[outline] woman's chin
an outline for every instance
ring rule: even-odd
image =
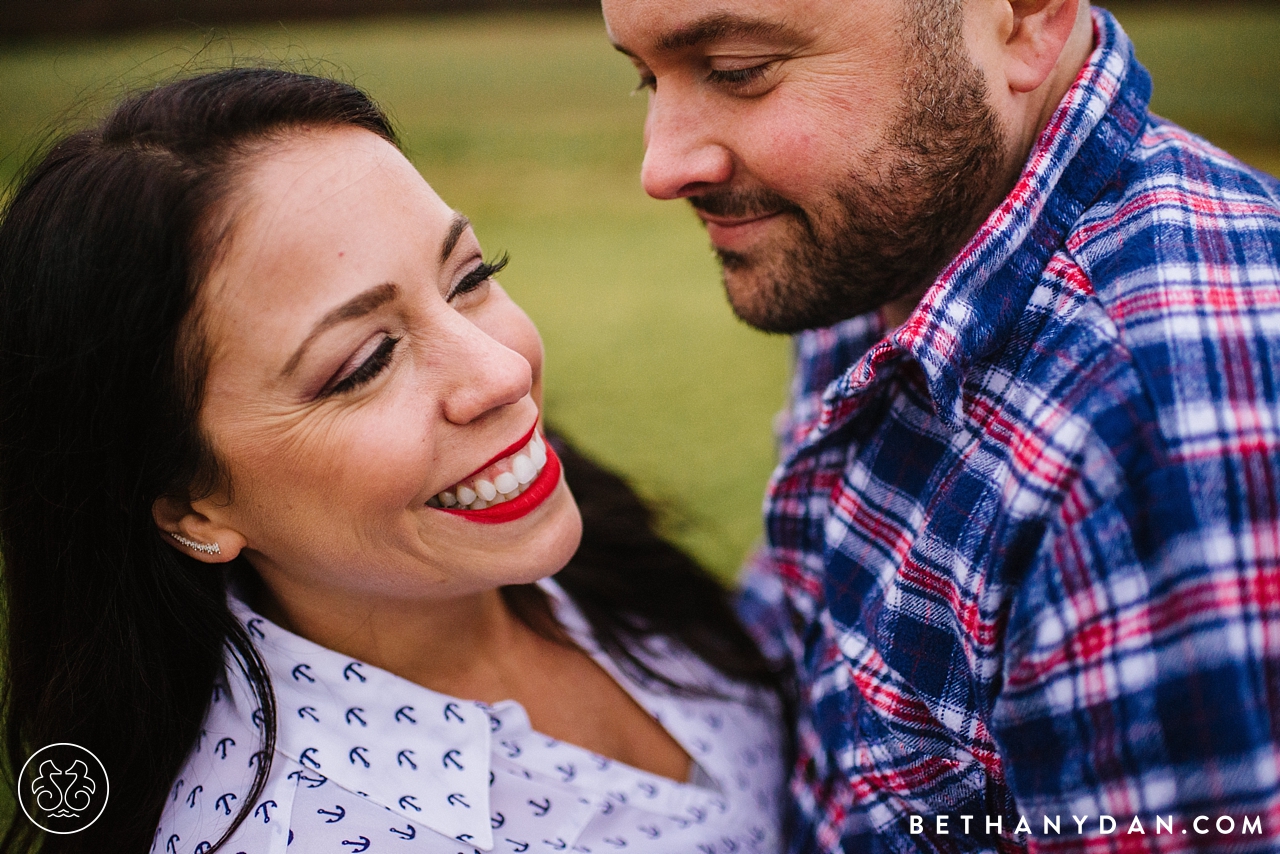
[[[545,513],[533,528],[518,535],[514,549],[510,551],[512,567],[527,568],[527,573],[519,579],[508,583],[530,583],[555,574],[565,567],[578,549],[582,535],[582,521],[578,507],[566,483],[562,479],[544,505]]]
[[[503,521],[495,521],[490,517],[481,522],[467,517],[471,515],[428,508],[431,530],[421,532],[425,541],[438,544],[442,541],[452,543],[465,564],[474,562],[473,571],[477,578],[487,578],[497,586],[530,583],[555,574],[564,568],[577,550],[582,536],[582,521],[578,507],[562,473],[557,472],[558,481],[539,502],[536,508]],[[441,549],[436,545],[431,551],[439,557]]]

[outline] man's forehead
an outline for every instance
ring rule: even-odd
[[[695,0],[646,2],[642,0],[604,0],[603,7],[608,34],[616,47],[626,53],[637,51],[674,53],[722,41],[794,42],[805,39],[822,18],[820,7],[826,5],[825,0]]]

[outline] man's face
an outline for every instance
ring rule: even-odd
[[[768,331],[791,332],[828,325],[883,305],[914,301],[1008,188],[1013,172],[1005,134],[987,102],[985,79],[969,59],[964,42],[962,0],[602,0],[606,22],[615,46],[631,57],[650,93],[642,183],[649,194],[660,199],[688,198],[704,223],[724,269],[725,287],[734,310],[744,321]]]

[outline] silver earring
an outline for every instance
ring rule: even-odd
[[[169,532],[170,536],[174,538],[179,543],[195,551],[207,554],[216,555],[220,555],[221,551],[218,543],[206,544],[195,541],[173,532]]]

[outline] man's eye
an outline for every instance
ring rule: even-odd
[[[707,75],[708,82],[733,88],[740,88],[747,87],[762,80],[775,63],[767,62],[759,65],[737,69],[711,69]]]
[[[655,75],[641,72],[638,85],[633,90],[633,94],[646,90],[652,91],[656,90],[657,81]]]

